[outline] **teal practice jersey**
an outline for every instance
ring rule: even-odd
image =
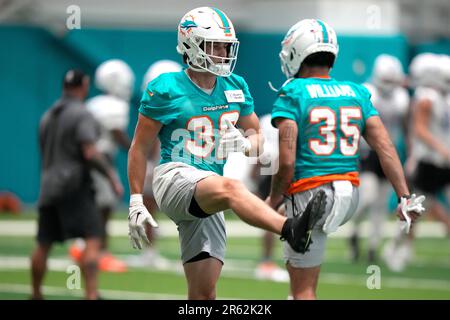
[[[286,118],[296,121],[298,128],[298,133],[295,170],[295,181],[302,179],[334,174],[342,174],[358,171],[359,159],[359,147],[360,139],[364,132],[366,120],[370,117],[379,115],[370,100],[370,93],[364,86],[350,82],[337,80],[330,78],[297,78],[289,81],[280,89],[272,111],[272,124],[276,118]]]
[[[161,144],[161,163],[174,162],[182,162],[203,170],[211,171],[223,175],[223,167],[226,160],[224,155],[218,148],[220,135],[226,128],[226,118],[235,125],[240,116],[247,116],[254,112],[253,99],[243,78],[233,74],[228,77],[218,77],[213,91],[210,95],[206,93],[190,80],[184,70],[179,72],[167,73],[161,75],[149,83],[142,97],[139,112],[145,116],[163,123],[162,128],[159,133],[159,137]]]

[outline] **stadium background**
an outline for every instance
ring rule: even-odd
[[[161,59],[181,60],[176,51],[176,26],[181,16],[188,10],[209,3],[197,1],[157,1],[153,0],[107,1],[87,1],[26,0],[10,1],[0,0],[0,133],[3,148],[0,158],[0,191],[6,190],[15,193],[28,207],[23,216],[33,216],[35,202],[38,196],[39,170],[37,130],[39,118],[60,94],[60,83],[65,70],[74,67],[81,68],[93,76],[96,66],[103,61],[112,58],[124,59],[135,71],[136,81],[130,117],[129,134],[132,135],[136,121],[142,76],[150,64]],[[287,29],[298,20],[310,17],[324,19],[337,30],[340,47],[338,59],[332,74],[335,78],[363,82],[369,78],[373,62],[377,54],[386,53],[398,56],[406,69],[410,60],[415,54],[427,51],[450,54],[450,3],[446,1],[351,1],[290,1],[262,0],[240,1],[231,0],[213,4],[228,14],[234,23],[241,44],[235,73],[245,76],[255,100],[256,112],[260,115],[269,112],[275,96],[266,83],[271,80],[276,87],[284,81],[279,65],[278,53],[281,41]],[[67,30],[66,23],[71,14],[66,9],[75,3],[81,10],[81,30]],[[117,163],[126,189],[126,154],[122,151]],[[26,251],[32,240],[22,240],[25,244],[19,246],[19,251]],[[438,251],[447,255],[447,262],[444,269],[448,271],[448,247]],[[99,92],[91,85],[90,97]],[[12,252],[4,242],[0,249]],[[431,239],[430,245],[435,246],[437,239]],[[443,297],[450,298],[450,288]],[[345,247],[339,242],[338,249]],[[444,281],[450,282],[447,274]],[[176,259],[176,249],[172,254]],[[177,247],[175,242],[169,245]],[[434,274],[443,274],[442,270]],[[7,242],[7,237],[0,238]]]

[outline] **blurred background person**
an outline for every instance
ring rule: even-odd
[[[445,190],[450,185],[450,107],[447,98],[449,92],[450,68],[449,61],[447,57],[429,53],[424,53],[415,57],[410,64],[410,83],[414,90],[412,102],[410,140],[411,151],[406,166],[406,171],[410,178],[415,189],[419,192],[423,192],[427,196],[426,205],[428,215],[444,224],[447,232],[447,236],[450,236],[450,219],[445,207]],[[408,236],[399,231],[395,238],[387,243],[383,251],[383,257],[388,267],[394,271],[402,271],[413,258],[413,249],[412,242],[415,234],[411,232]]]
[[[362,220],[369,214],[370,228],[368,250],[368,262],[373,264],[376,260],[376,253],[382,239],[383,224],[387,217],[388,205],[388,199],[392,189],[383,172],[377,155],[368,145],[366,141],[362,138],[361,147],[360,199],[354,219],[352,233],[350,238],[351,258],[355,263],[360,257],[360,249],[359,231]],[[405,153],[400,151],[405,139],[405,121],[409,106],[409,96],[407,91],[404,87],[405,83],[405,75],[400,61],[393,55],[381,54],[375,60],[370,83],[364,84],[371,94],[371,102],[379,113],[381,119],[389,134],[391,140],[394,144],[399,155]]]
[[[150,242],[150,246],[146,246],[142,253],[138,256],[133,256],[128,259],[127,264],[131,266],[147,266],[154,267],[158,269],[167,269],[170,264],[170,261],[161,256],[157,248],[157,229],[151,227],[150,225],[146,225],[146,231],[147,237]],[[159,209],[154,197],[152,185],[154,168],[159,165],[160,157],[160,141],[157,139],[152,145],[147,162],[146,176],[145,179],[143,193],[144,204],[150,212],[157,213]],[[152,64],[145,73],[141,87],[141,91],[144,92],[150,82],[161,74],[171,72],[178,72],[182,70],[182,66],[177,62],[170,60],[159,60]]]
[[[116,194],[122,195],[123,189],[117,176],[110,165],[96,147],[96,143],[99,137],[98,126],[91,114],[85,109],[83,101],[87,96],[89,89],[89,77],[79,70],[69,70],[66,74],[63,81],[63,95],[41,118],[39,130],[39,143],[41,154],[41,184],[39,202],[39,218],[38,223],[37,246],[31,257],[32,299],[43,299],[42,288],[42,282],[47,269],[47,259],[53,244],[57,242],[63,242],[68,239],[79,237],[85,239],[85,247],[79,260],[81,269],[85,280],[85,298],[90,299],[98,299],[97,282],[97,265],[101,243],[101,220],[94,198],[94,192],[90,173],[91,169],[97,170],[103,174]]]
[[[272,126],[271,121],[271,114],[265,114],[259,118],[260,128],[264,138],[263,154],[258,159],[257,164],[253,166],[251,176],[256,186],[255,194],[264,200],[269,196],[271,185],[271,180],[272,176],[278,168],[278,129]],[[268,231],[264,231],[261,240],[261,259],[256,268],[255,273],[256,278],[284,282],[289,280],[288,272],[284,268],[280,268],[277,264],[274,255],[275,243],[278,239],[274,233]],[[278,212],[284,216],[284,206],[280,206]]]
[[[129,121],[130,105],[130,101],[133,91],[135,78],[132,69],[124,61],[117,59],[112,59],[104,62],[97,67],[95,74],[95,85],[102,93],[90,99],[86,102],[87,110],[91,113],[100,125],[100,137],[97,143],[97,148],[109,163],[117,171],[115,167],[116,158],[119,148],[128,151],[131,142],[127,132]],[[127,269],[125,262],[118,259],[111,254],[108,249],[108,222],[121,199],[114,191],[104,176],[95,171],[91,172],[94,183],[96,203],[101,213],[102,219],[102,243],[101,247],[102,253],[99,263],[100,270],[114,272],[125,272]],[[82,241],[76,241],[70,249],[71,256],[78,261],[83,245]]]

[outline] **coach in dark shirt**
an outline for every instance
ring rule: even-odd
[[[96,149],[95,144],[99,136],[99,129],[98,125],[92,116],[85,108],[83,102],[89,92],[89,77],[80,71],[76,70],[69,70],[64,77],[63,86],[63,95],[43,116],[40,122],[39,133],[39,143],[41,154],[41,179],[40,194],[38,204],[39,216],[37,240],[37,246],[32,256],[32,299],[42,299],[41,284],[46,271],[47,258],[54,242],[61,242],[73,238],[81,238],[85,240],[86,246],[80,265],[86,284],[86,299],[98,299],[97,284],[97,263],[100,251],[101,223],[100,216],[95,204],[93,188],[91,178],[89,173],[92,168],[96,169],[108,178],[117,194],[121,197],[123,190],[120,181],[108,163]]]

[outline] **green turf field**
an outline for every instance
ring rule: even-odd
[[[414,262],[402,273],[389,272],[383,263],[379,262],[381,273],[381,289],[368,289],[366,283],[368,278],[366,257],[363,256],[360,263],[356,264],[349,263],[349,254],[345,239],[335,238],[329,240],[325,261],[319,281],[318,294],[319,299],[450,299],[450,253],[448,240],[441,238],[421,238],[416,240]],[[100,289],[103,297],[111,299],[184,299],[186,295],[186,285],[178,260],[179,253],[178,240],[175,236],[160,237],[159,246],[160,252],[171,261],[171,266],[167,271],[148,268],[131,268],[127,273],[100,273]],[[289,283],[255,279],[254,272],[261,250],[259,237],[229,237],[228,248],[225,266],[217,290],[218,299],[287,299]],[[33,235],[0,235],[0,299],[27,299],[30,291],[29,257],[34,245]],[[49,299],[82,299],[83,290],[69,290],[66,285],[69,275],[65,270],[70,261],[67,254],[68,245],[55,247],[51,257],[50,270],[46,278],[44,292]],[[129,246],[128,237],[120,236],[111,239],[111,251],[118,256],[125,259],[138,253]],[[0,224],[5,222],[34,220],[35,214],[24,214],[17,217],[1,215]],[[281,267],[281,245],[277,241],[276,252],[277,261]],[[119,215],[117,219],[124,219],[125,215]]]

